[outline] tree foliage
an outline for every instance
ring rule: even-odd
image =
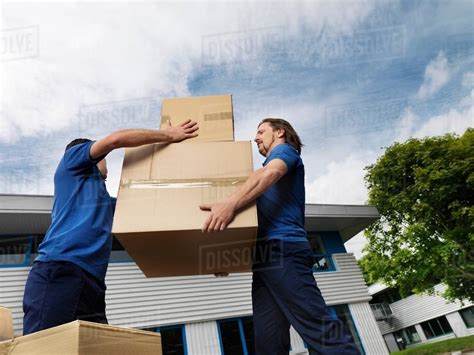
[[[367,172],[365,178],[369,191],[369,203],[376,206],[381,215],[380,219],[366,230],[365,235],[368,241],[363,258],[359,262],[369,282],[380,280],[393,287],[398,287],[402,295],[408,295],[412,291],[416,293],[433,292],[433,286],[441,282],[448,286],[444,296],[451,300],[455,299],[474,300],[474,209],[472,205],[474,197],[474,129],[470,128],[461,136],[450,134],[422,139],[411,139],[404,143],[396,143],[389,147],[376,163],[365,168]]]

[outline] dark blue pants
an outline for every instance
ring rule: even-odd
[[[312,272],[313,256],[312,250],[307,242],[284,242],[277,240],[257,243],[253,269],[252,295],[254,328],[256,352],[258,355],[267,354],[276,355],[289,353],[290,345],[289,329],[291,324],[307,344],[310,354],[360,354],[350,335],[345,332],[343,324],[338,320],[331,319],[324,300],[317,285]]]
[[[23,329],[24,335],[73,321],[77,319],[107,324],[105,312],[105,284],[75,264],[63,261],[52,261],[50,262],[35,262],[29,274],[25,288],[23,303],[24,318]]]

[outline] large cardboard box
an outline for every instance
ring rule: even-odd
[[[0,341],[1,341],[14,338],[13,337],[13,332],[12,313],[10,309],[3,307],[0,306]]]
[[[161,342],[161,338],[159,334],[151,332],[113,326],[83,321],[76,321],[41,331],[24,336],[18,337],[8,341],[0,342],[0,355],[22,355],[43,354],[54,355],[52,354],[65,355],[109,355],[152,354],[154,355],[162,353]]]
[[[232,95],[223,95],[219,96],[210,96],[179,98],[167,99],[163,100],[161,114],[161,129],[166,128],[168,124],[167,120],[171,120],[172,124],[176,125],[188,119],[196,120],[199,124],[198,137],[186,140],[184,143],[203,141],[234,141],[234,133],[232,99]]]
[[[147,277],[210,274],[225,272],[244,272],[251,271],[252,251],[257,231],[257,215],[255,203],[238,213],[226,231],[212,233],[202,233],[201,229],[209,213],[199,209],[199,204],[219,201],[227,197],[244,183],[253,170],[251,143],[247,142],[207,142],[187,144],[158,144],[126,149],[112,232],[135,261]]]

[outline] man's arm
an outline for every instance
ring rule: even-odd
[[[171,126],[170,120],[168,123],[168,128],[162,130],[140,129],[126,129],[117,131],[100,140],[96,141],[91,147],[90,152],[90,158],[93,160],[97,159],[106,155],[114,149],[126,147],[135,147],[147,144],[163,142],[177,142],[197,136],[198,125],[195,121],[188,120],[177,126]]]
[[[282,177],[287,173],[287,166],[283,160],[279,159],[273,159],[264,167],[254,172],[239,189],[228,198],[222,201],[211,204],[204,204],[200,205],[200,209],[211,211],[202,228],[202,232],[212,232],[224,230],[233,219],[237,211],[248,204],[253,201],[262,194]]]

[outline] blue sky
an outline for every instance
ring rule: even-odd
[[[158,128],[161,100],[166,97],[233,93],[237,140],[252,140],[258,122],[265,116],[284,117],[293,123],[304,143],[303,157],[306,168],[307,202],[361,204],[366,203],[367,191],[363,183],[364,167],[374,162],[383,152],[383,148],[397,141],[452,132],[462,134],[473,122],[474,70],[474,3],[470,1],[325,1],[303,2],[140,2],[4,2],[2,9],[2,35],[0,43],[1,104],[0,109],[0,193],[52,194],[54,170],[66,144],[78,135],[97,139],[120,128],[139,127]],[[123,151],[110,153],[108,188],[113,196],[118,188]],[[359,256],[364,241],[359,235],[345,246]],[[263,160],[254,152],[255,167]]]

